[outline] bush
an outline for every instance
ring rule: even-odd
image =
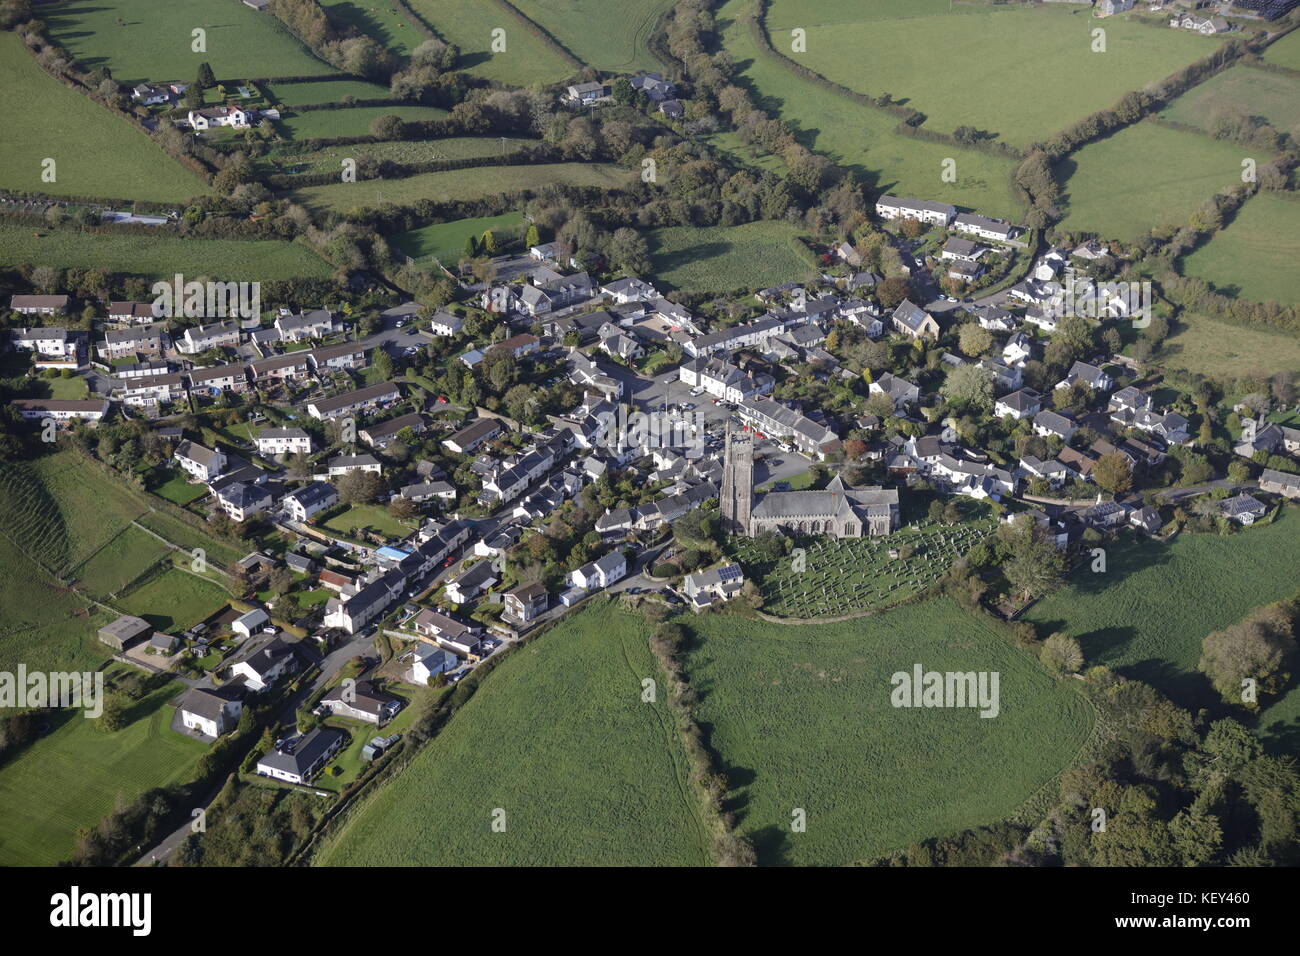
[[[652,571],[653,576],[660,578],[668,578],[675,577],[681,572],[677,565],[671,562],[661,562],[653,566]]]

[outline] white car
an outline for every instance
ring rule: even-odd
[[[405,320],[398,319],[395,324],[395,328],[399,329],[403,328],[405,324]]]

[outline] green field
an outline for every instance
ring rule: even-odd
[[[316,211],[331,210],[341,212],[391,203],[404,204],[426,199],[440,202],[477,199],[496,194],[526,190],[537,190],[552,184],[613,189],[630,185],[634,176],[630,171],[611,164],[558,163],[552,164],[494,167],[479,167],[421,174],[400,179],[364,181],[303,188],[290,193],[290,198]]]
[[[1012,164],[1009,160],[899,136],[894,132],[898,118],[829,92],[793,74],[785,66],[760,52],[747,23],[739,19],[750,7],[748,0],[729,0],[717,13],[724,46],[739,66],[737,82],[756,97],[760,105],[792,125],[804,145],[855,171],[871,191],[946,202],[1017,222],[1025,213],[1009,191],[1009,180]],[[947,159],[957,159],[956,182],[942,181]]]
[[[1162,365],[1225,380],[1247,375],[1260,374],[1266,377],[1280,371],[1293,372],[1300,367],[1300,337],[1281,331],[1274,331],[1232,323],[1208,316],[1185,313],[1178,317],[1175,332],[1166,341],[1159,358]]]
[[[165,202],[184,200],[208,192],[207,184],[173,160],[130,122],[58,82],[42,70],[14,33],[0,34],[0,87],[7,94],[0,99],[0,128],[5,130],[0,146],[0,188],[31,192]],[[53,182],[43,180],[48,160],[53,160]]]
[[[98,552],[72,571],[78,588],[102,600],[120,591],[160,559],[170,553],[167,547],[147,532],[133,526],[128,526],[116,535]]]
[[[599,0],[512,0],[518,9],[549,32],[555,39],[579,59],[598,70],[619,73],[632,73],[639,70],[662,71],[662,65],[653,56],[648,46],[648,40],[660,16],[672,6],[671,0],[627,0],[614,4]]]
[[[408,6],[445,40],[459,47],[460,57],[456,69],[490,80],[522,86],[538,83],[553,83],[567,78],[575,71],[553,44],[534,35],[524,28],[499,0],[477,0],[473,4],[459,0],[408,0]],[[504,30],[505,49],[493,52],[493,30]]]
[[[303,173],[340,172],[343,159],[365,157],[407,165],[438,161],[494,157],[520,149],[537,141],[520,138],[476,137],[471,136],[419,141],[391,141],[343,146],[326,146],[314,149],[287,147],[268,156],[264,161],[271,172],[299,174]]]
[[[789,281],[811,279],[816,273],[814,256],[798,239],[802,229],[783,221],[761,221],[728,227],[675,227],[656,230],[648,234],[656,282],[673,290],[726,292],[736,289],[759,289]]]
[[[383,116],[394,115],[407,122],[435,120],[447,116],[446,111],[432,107],[413,105],[389,105],[385,106],[358,107],[290,113],[276,123],[277,128],[294,141],[318,138],[334,138],[371,135],[371,123]],[[352,150],[360,150],[360,146],[353,146]]]
[[[141,617],[159,630],[173,633],[185,630],[202,621],[228,604],[230,597],[226,591],[212,581],[176,567],[172,567],[153,577],[121,598],[116,602],[125,613]]]
[[[659,677],[648,647],[649,625],[639,616],[603,603],[576,614],[537,640],[513,652],[414,761],[352,813],[344,827],[322,848],[317,864],[346,866],[389,865],[485,866],[490,865],[705,865],[708,833],[698,817],[699,802],[688,786],[686,761],[661,691],[655,704],[641,702],[642,679]],[[506,832],[491,831],[492,813],[505,810]]]
[[[54,719],[54,729],[0,768],[0,818],[12,823],[0,830],[0,866],[48,866],[70,857],[75,847],[77,828],[94,826],[123,800],[131,800],[147,790],[188,780],[206,745],[169,729],[174,708],[167,703],[185,688],[174,682],[150,694],[132,707],[133,722],[120,732],[106,733],[76,711],[63,712]]]
[[[341,102],[346,95],[358,100],[385,99],[392,97],[388,87],[359,80],[343,79],[306,82],[268,84],[270,94],[273,100],[287,107]]]
[[[498,242],[508,237],[517,237],[522,233],[524,221],[520,213],[514,212],[496,216],[465,219],[433,225],[390,236],[390,243],[397,251],[416,259],[435,256],[445,264],[454,264],[463,252],[466,238],[471,235],[478,238],[487,230],[492,230]]]
[[[1060,228],[1069,231],[1093,232],[1110,239],[1133,240],[1159,225],[1184,225],[1195,211],[1219,191],[1241,182],[1243,152],[1241,146],[1146,121],[1130,126],[1106,138],[1084,147],[1057,166],[1057,177],[1061,182],[1068,209]]]
[[[724,615],[702,615],[689,624],[700,639],[687,661],[691,684],[703,692],[699,712],[736,794],[733,800],[741,833],[752,839],[763,864],[838,865],[877,857],[926,839],[1004,820],[1071,763],[1091,730],[1090,708],[1068,683],[1056,681],[985,619],[967,613],[948,600],[930,600],[873,617],[836,624],[789,626]],[[998,672],[1000,714],[985,720],[975,710],[891,707],[891,675],[919,664],[927,671]],[[792,810],[807,811],[806,833],[791,831]]]
[[[1262,191],[1246,202],[1228,226],[1182,260],[1182,270],[1186,275],[1198,277],[1212,283],[1217,290],[1253,301],[1273,301],[1290,304],[1300,304],[1300,208],[1300,201],[1288,194],[1280,195]]]
[[[1300,32],[1293,32],[1269,47],[1264,56],[1265,61],[1271,63],[1294,70],[1300,71]]]
[[[384,506],[372,505],[353,505],[344,511],[326,521],[322,527],[341,535],[350,535],[353,529],[374,531],[387,537],[399,539],[409,536],[414,529],[402,523],[390,515]]]
[[[399,11],[391,0],[320,0],[322,6],[333,19],[355,28],[360,32],[372,37],[398,55],[405,57],[426,39]]]
[[[1295,570],[1300,560],[1300,515],[1290,508],[1275,522],[1229,537],[1181,534],[1170,544],[1134,539],[1107,548],[1107,571],[1103,575],[1080,569],[1067,586],[1032,607],[1025,617],[1037,624],[1042,635],[1062,629],[1078,638],[1088,664],[1104,664],[1127,675],[1150,683],[1193,712],[1214,695],[1197,668],[1205,635],[1234,623],[1255,607],[1293,596],[1299,584]]]
[[[328,278],[332,273],[331,265],[303,244],[277,240],[256,241],[191,239],[133,234],[91,234],[62,229],[42,229],[37,236],[31,226],[0,225],[0,261],[9,264],[29,263],[59,268],[104,269],[111,272],[140,275],[150,278],[169,278],[176,274],[219,277],[222,281],[264,281],[289,278]]]
[[[1184,94],[1158,114],[1163,118],[1211,131],[1214,119],[1220,114],[1228,116],[1242,115],[1263,117],[1282,133],[1300,128],[1300,78],[1263,70],[1237,67],[1218,74]]]
[[[193,81],[201,62],[209,62],[218,80],[336,73],[332,67],[315,57],[269,13],[256,11],[235,0],[166,0],[103,0],[93,3],[71,0],[43,6],[40,17],[49,24],[50,36],[88,68],[109,67],[118,83]],[[198,27],[206,31],[206,51],[192,52],[192,31]]]
[[[917,10],[917,4],[864,5],[860,0],[774,0],[767,15],[769,35],[778,51],[791,52],[791,28],[807,30],[807,53],[791,53],[795,60],[845,87],[874,96],[888,93],[927,115],[926,127],[949,132],[964,124],[999,135],[1000,139],[1019,147],[1047,138],[1084,116],[1113,105],[1123,94],[1163,78],[1210,52],[1213,45],[1187,31],[1159,30],[1117,17],[1106,21],[1106,52],[1093,53],[1091,30],[1099,25],[1085,8],[1051,4],[1041,8],[969,6],[943,4]],[[937,68],[935,59],[917,52],[941,50],[945,68]]]
[[[176,517],[158,511],[148,513],[142,516],[137,523],[159,535],[173,544],[190,551],[199,548],[203,548],[208,559],[228,568],[244,556],[247,552],[217,540],[192,527]]]

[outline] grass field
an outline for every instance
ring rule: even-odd
[[[619,73],[632,73],[639,70],[660,71],[663,67],[650,52],[647,42],[660,16],[673,5],[671,0],[624,0],[616,5],[599,0],[512,0],[518,9],[549,32],[555,39],[579,59],[598,70]]]
[[[202,621],[229,603],[229,594],[215,583],[181,569],[173,567],[150,579],[117,601],[123,612],[141,617],[159,630],[170,632],[183,631]]]
[[[1181,266],[1184,274],[1201,278],[1213,284],[1217,290],[1249,300],[1300,304],[1300,270],[1295,266],[1300,260],[1300,200],[1267,192],[1261,192],[1247,201],[1229,225],[1200,247],[1183,259]]]
[[[697,817],[698,800],[688,787],[686,762],[661,692],[656,703],[641,703],[642,679],[659,677],[648,647],[649,626],[640,616],[602,604],[582,611],[504,661],[456,716],[404,771],[359,807],[317,857],[317,864],[349,866],[378,865],[705,865],[707,833]],[[506,832],[493,832],[490,826],[494,809],[505,810]]]
[[[1141,122],[1084,147],[1057,166],[1057,177],[1062,183],[1068,207],[1062,230],[1095,232],[1107,238],[1133,240],[1159,225],[1181,225],[1215,193],[1241,182],[1243,147],[1189,132],[1167,128],[1151,122]]]
[[[1280,331],[1276,332],[1227,322],[1212,317],[1185,313],[1177,319],[1176,330],[1166,341],[1159,360],[1160,364],[1221,379],[1229,379],[1260,372],[1266,377],[1280,371],[1293,372],[1300,367],[1300,337]]]
[[[354,79],[342,79],[307,82],[268,84],[270,96],[285,107],[341,102],[346,95],[358,100],[391,98],[391,91],[385,86]]]
[[[390,243],[397,251],[416,259],[435,256],[445,264],[454,264],[463,252],[466,238],[471,235],[478,238],[487,230],[492,230],[499,244],[505,238],[518,237],[523,231],[524,220],[519,212],[513,212],[496,216],[465,219],[432,225],[391,236]]]
[[[766,19],[774,47],[790,53],[792,27],[807,30],[807,53],[792,53],[792,58],[845,87],[874,96],[888,93],[927,115],[926,127],[949,132],[964,124],[999,134],[999,139],[1020,147],[1048,137],[1078,119],[1114,104],[1123,94],[1163,78],[1210,52],[1214,44],[1186,31],[1158,30],[1120,18],[1106,20],[1106,52],[1093,53],[1091,30],[1100,25],[1086,8],[1049,4],[1043,8],[972,6],[941,4],[864,4],[859,0],[773,0]],[[937,68],[933,57],[916,55],[918,50],[941,51],[946,67]]]
[[[101,196],[118,199],[176,202],[209,192],[203,181],[174,161],[130,122],[56,81],[40,68],[15,33],[0,34],[0,87],[7,93],[0,101],[0,127],[6,131],[0,143],[0,188],[65,195]],[[47,160],[54,160],[55,182],[43,180]]]
[[[552,44],[528,32],[498,0],[478,0],[474,3],[465,3],[460,0],[407,0],[410,8],[448,42],[457,45],[461,54],[456,68],[488,80],[523,86],[535,83],[553,83],[567,78],[575,71]],[[505,49],[493,51],[494,30],[504,30]]]
[[[102,600],[120,591],[160,559],[169,554],[169,549],[147,532],[133,526],[128,526],[118,533],[100,550],[72,571],[77,587]]]
[[[38,237],[30,226],[0,225],[0,262],[11,264],[29,263],[60,268],[100,268],[112,272],[156,278],[170,277],[176,274],[219,277],[221,281],[261,281],[300,277],[328,278],[332,273],[331,265],[303,244],[277,240],[256,241],[188,239],[131,234],[95,234],[64,230],[41,230]]]
[[[446,111],[432,107],[403,104],[313,111],[292,113],[277,122],[277,128],[290,138],[296,141],[318,138],[332,138],[371,135],[371,125],[376,119],[388,115],[394,115],[408,122],[424,121],[437,119],[447,116]],[[362,147],[354,146],[352,150],[358,150]]]
[[[427,38],[399,12],[392,0],[321,0],[321,5],[333,19],[356,28],[360,32],[370,36],[400,56],[409,56],[410,52]]]
[[[110,622],[112,617],[72,590],[61,586],[49,573],[16,547],[4,533],[0,533],[0,669],[13,674],[20,663],[30,670],[67,670],[95,668],[107,658],[108,653],[95,634],[98,628]]]
[[[205,0],[114,0],[71,0],[43,7],[41,16],[49,25],[50,35],[88,68],[109,67],[118,83],[193,81],[201,62],[209,62],[218,80],[336,73],[332,67],[315,57],[269,13],[256,11],[240,3]],[[199,27],[206,31],[206,51],[192,52],[192,31]]]
[[[160,511],[147,513],[140,518],[137,523],[161,536],[173,544],[191,551],[197,548],[203,548],[208,558],[228,568],[240,559],[247,552],[210,537],[200,531],[193,528],[179,519]]]
[[[291,193],[289,197],[317,211],[330,210],[341,212],[391,203],[402,204],[424,199],[442,202],[456,199],[470,200],[496,194],[524,190],[539,190],[546,185],[558,184],[587,187],[616,188],[632,184],[634,173],[611,164],[557,163],[553,164],[496,167],[481,167],[429,173],[393,180],[371,180],[354,183],[302,188]]]
[[[1127,675],[1151,683],[1194,712],[1214,695],[1197,668],[1205,635],[1234,623],[1253,608],[1294,595],[1299,584],[1295,570],[1300,559],[1300,514],[1289,507],[1277,521],[1227,538],[1214,535],[1181,535],[1169,544],[1135,539],[1107,548],[1107,573],[1094,574],[1086,568],[1074,574],[1069,585],[1032,607],[1025,617],[1039,625],[1041,634],[1063,629],[1078,638],[1088,664],[1105,664]]]
[[[418,141],[390,141],[347,146],[327,146],[311,150],[288,147],[271,154],[263,160],[269,171],[285,173],[341,172],[342,159],[366,157],[403,164],[416,164],[431,161],[494,157],[514,151],[536,141],[510,137],[503,138],[470,136]]]
[[[133,706],[133,722],[121,731],[107,734],[75,710],[62,713],[54,719],[54,730],[0,768],[0,818],[20,824],[0,829],[0,866],[48,866],[68,858],[74,850],[77,828],[93,826],[114,809],[120,799],[130,800],[149,789],[187,780],[207,746],[170,729],[173,710],[168,702],[185,688],[177,682],[159,689]]]
[[[1239,66],[1220,73],[1182,95],[1160,113],[1161,117],[1211,131],[1217,114],[1262,116],[1283,133],[1300,128],[1300,78],[1268,71]]]
[[[699,713],[737,795],[734,800],[740,832],[753,839],[761,864],[838,865],[876,857],[925,839],[1004,820],[1073,760],[1091,729],[1090,707],[1066,682],[1056,682],[990,624],[946,600],[932,600],[873,617],[836,624],[792,626],[707,614],[688,623],[700,639],[687,660],[692,685],[703,693]],[[987,720],[971,709],[896,708],[890,705],[891,675],[919,664],[927,671],[998,672],[1000,713]],[[807,832],[791,833],[792,810],[807,811]]]
[[[739,66],[737,82],[749,90],[763,106],[791,124],[804,145],[855,171],[871,191],[948,202],[989,215],[1019,221],[1025,213],[1009,191],[1011,161],[899,136],[893,131],[899,122],[895,117],[836,95],[794,75],[780,63],[760,53],[747,23],[738,18],[749,9],[748,0],[729,0],[716,14],[725,47]],[[957,159],[955,183],[942,180],[945,159]]]
[[[1292,33],[1273,44],[1266,52],[1264,57],[1265,61],[1280,66],[1295,70],[1300,71],[1300,33],[1292,32]]]
[[[371,530],[391,538],[404,538],[414,530],[391,516],[385,507],[378,505],[353,505],[346,510],[326,521],[322,527],[341,535],[350,535],[354,528],[360,530]]]
[[[759,289],[789,281],[809,279],[815,275],[815,260],[811,252],[797,240],[803,230],[783,221],[761,221],[734,226],[665,228],[648,233],[656,281],[669,288],[688,292],[705,291],[725,292],[740,288]]]

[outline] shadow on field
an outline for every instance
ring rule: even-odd
[[[780,827],[772,825],[752,833],[750,839],[755,850],[758,864],[762,866],[788,866],[793,864],[790,855],[790,836]]]
[[[1291,755],[1300,750],[1300,718],[1293,718],[1290,722],[1278,720],[1263,725],[1257,728],[1257,732],[1261,738],[1268,753],[1279,755]]]

